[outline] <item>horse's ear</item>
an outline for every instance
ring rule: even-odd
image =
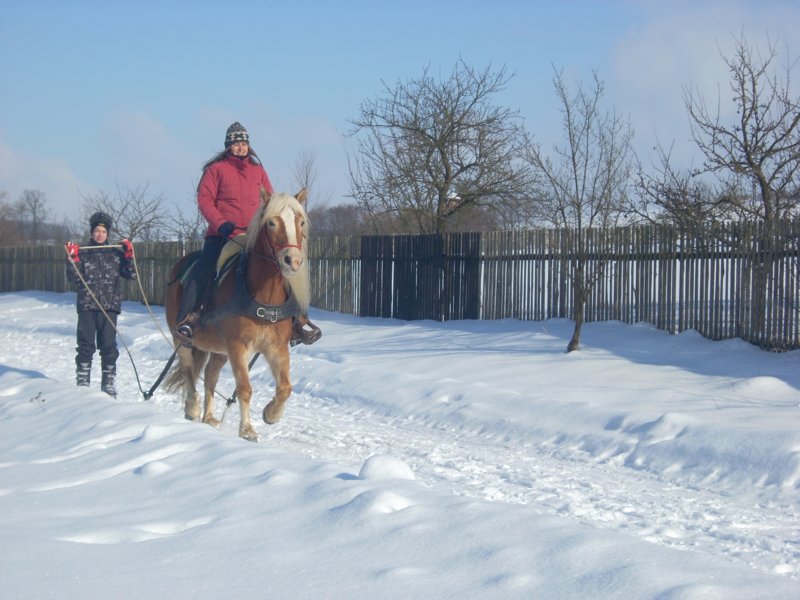
[[[295,196],[296,200],[302,205],[305,205],[307,198],[308,194],[308,190],[304,186]]]
[[[265,206],[267,205],[272,195],[268,193],[264,187],[260,187],[260,195],[262,204]]]

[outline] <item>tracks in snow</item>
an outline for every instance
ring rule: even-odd
[[[354,413],[340,403],[321,397],[302,393],[291,396],[284,419],[274,428],[261,423],[257,426],[263,442],[314,458],[349,465],[356,474],[364,460],[375,454],[389,454],[408,463],[423,484],[458,495],[494,502],[520,503],[544,514],[557,514],[576,521],[633,535],[656,544],[727,558],[764,571],[799,577],[800,573],[792,569],[800,557],[800,514],[790,507],[755,503],[709,490],[683,486],[610,462],[601,463],[566,454],[563,448],[514,443],[459,430],[439,429],[412,419],[389,418],[361,407]],[[235,436],[236,409],[229,411],[226,421]],[[260,407],[253,407],[253,415],[259,415]]]

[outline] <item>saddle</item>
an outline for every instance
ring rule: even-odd
[[[201,290],[199,294],[203,300],[207,300],[208,293],[220,284],[231,269],[234,263],[234,260],[244,248],[244,241],[247,234],[238,234],[226,242],[221,251],[217,261],[215,275],[211,283],[206,290]],[[189,254],[181,272],[178,277],[181,284],[185,287],[191,278],[194,267],[202,252],[198,250]]]

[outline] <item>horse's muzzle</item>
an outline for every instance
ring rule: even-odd
[[[295,251],[290,251],[285,253],[281,259],[281,269],[284,276],[289,276],[293,275],[299,271],[303,265],[304,259],[302,253]]]

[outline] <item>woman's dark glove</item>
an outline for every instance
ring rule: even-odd
[[[222,236],[226,238],[230,236],[236,228],[235,224],[229,221],[225,221],[218,229],[218,233]]]

